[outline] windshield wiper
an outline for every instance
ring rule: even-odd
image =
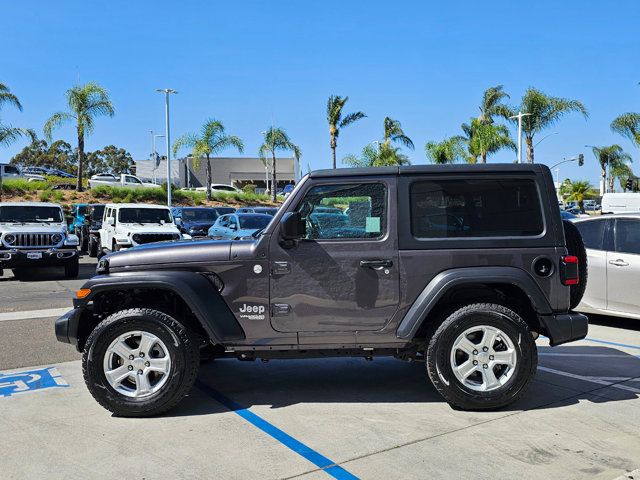
[[[258,237],[262,234],[266,227],[264,227],[262,228],[257,230],[251,235],[253,238],[257,238]]]

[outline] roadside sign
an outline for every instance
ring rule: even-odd
[[[63,379],[58,371],[55,367],[48,367],[41,369],[11,373],[0,373],[0,397],[7,397],[15,394],[31,392],[48,388],[63,387],[68,387],[68,383]]]

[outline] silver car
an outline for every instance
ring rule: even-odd
[[[640,319],[640,213],[634,214],[607,215],[575,220],[574,223],[581,233],[587,250],[588,262],[588,280],[584,296],[576,310],[582,312]]]

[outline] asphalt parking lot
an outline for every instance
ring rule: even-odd
[[[68,281],[56,270],[39,271],[18,282],[7,270],[0,282],[0,479],[61,478],[121,478],[312,479],[537,478],[616,478],[640,468],[640,321],[595,318],[587,340],[555,348],[546,347],[544,339],[538,340],[540,359],[537,377],[526,396],[504,411],[476,413],[451,410],[429,383],[422,363],[406,363],[392,359],[338,359],[254,362],[218,360],[203,366],[194,392],[170,413],[153,419],[126,419],[113,417],[95,402],[84,386],[78,354],[73,347],[56,342],[53,327],[56,316],[70,306],[72,292],[82,284],[83,279]],[[82,259],[81,277],[89,277],[94,271],[94,261]]]

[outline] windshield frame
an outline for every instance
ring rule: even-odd
[[[56,206],[28,205],[21,206],[15,205],[0,205],[0,223],[64,223],[64,214],[61,208]],[[48,218],[52,218],[53,220],[37,219],[35,214],[30,218],[20,219],[20,213],[25,213],[29,210],[37,210],[39,209],[45,209],[50,210],[50,213],[58,213],[57,217],[51,214]],[[9,214],[5,217],[3,215],[5,210],[16,210],[19,212],[18,216]]]

